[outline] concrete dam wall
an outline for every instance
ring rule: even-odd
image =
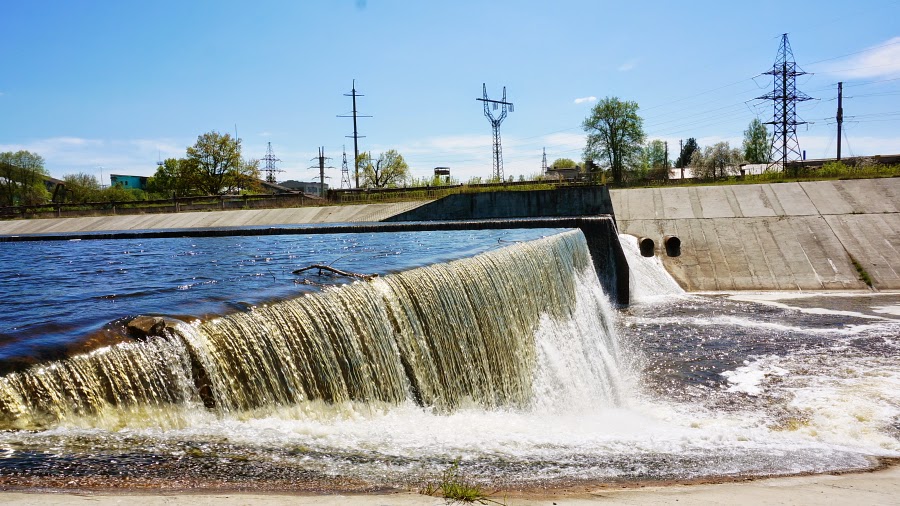
[[[866,289],[853,260],[870,276],[875,289],[900,289],[900,178],[701,187],[613,190],[611,194],[620,231],[652,240],[667,270],[688,291]],[[665,236],[676,236],[680,241],[680,257],[666,256],[664,245]]]

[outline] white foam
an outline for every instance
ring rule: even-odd
[[[730,385],[727,390],[730,392],[736,392],[745,393],[749,395],[758,395],[762,393],[763,389],[761,385],[764,379],[770,376],[783,376],[787,374],[787,370],[775,365],[771,361],[761,360],[752,361],[744,361],[744,366],[730,371],[726,371],[720,374],[727,380]]]
[[[637,237],[626,234],[620,234],[619,239],[628,263],[630,274],[630,294],[632,303],[650,303],[665,298],[684,295],[684,291],[665,269],[659,257],[645,257],[641,255]]]

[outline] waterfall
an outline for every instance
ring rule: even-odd
[[[627,259],[630,272],[629,276],[631,300],[633,302],[648,302],[672,296],[683,295],[684,291],[666,270],[658,256],[646,257],[641,255],[637,237],[626,234],[619,234],[619,240]]]
[[[179,324],[171,334],[141,342],[119,344],[61,361],[44,364],[0,378],[0,428],[35,429],[68,422],[119,428],[137,422],[162,425],[185,424],[189,412],[206,411],[221,415],[311,402],[393,404],[412,402],[444,413],[472,403],[485,409],[550,409],[575,402],[596,406],[622,403],[623,382],[610,307],[597,280],[583,234],[576,230],[537,240],[520,243],[466,259],[424,267],[306,295],[201,322]]]

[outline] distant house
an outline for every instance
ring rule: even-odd
[[[306,182],[291,180],[278,183],[279,186],[302,192],[308,194],[324,197],[320,192],[321,186],[319,182]],[[325,184],[326,193],[329,188],[328,184]]]
[[[563,181],[576,181],[582,179],[581,167],[576,165],[575,167],[560,168],[552,167],[547,168],[545,178],[552,180]]]
[[[110,183],[112,188],[118,186],[125,189],[135,189],[146,190],[148,177],[138,176],[110,174]]]
[[[301,191],[288,188],[278,184],[268,182],[264,180],[259,180],[258,182],[263,191],[274,194],[297,194],[301,193]]]

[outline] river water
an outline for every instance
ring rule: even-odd
[[[318,490],[420,487],[457,462],[465,475],[493,487],[560,486],[578,482],[633,481],[751,476],[868,468],[881,457],[900,457],[900,295],[894,293],[684,294],[665,274],[658,259],[640,258],[633,238],[622,237],[632,270],[632,306],[615,311],[599,287],[580,232],[528,231],[336,236],[186,239],[0,244],[1,359],[7,372],[0,383],[0,484],[28,486],[190,487]],[[383,276],[377,280],[324,289],[295,284],[291,270],[314,262]],[[161,314],[184,321],[170,337],[137,342],[121,338],[121,319],[136,314]],[[309,316],[323,307],[340,316],[321,324]],[[317,282],[346,282],[312,275]]]

